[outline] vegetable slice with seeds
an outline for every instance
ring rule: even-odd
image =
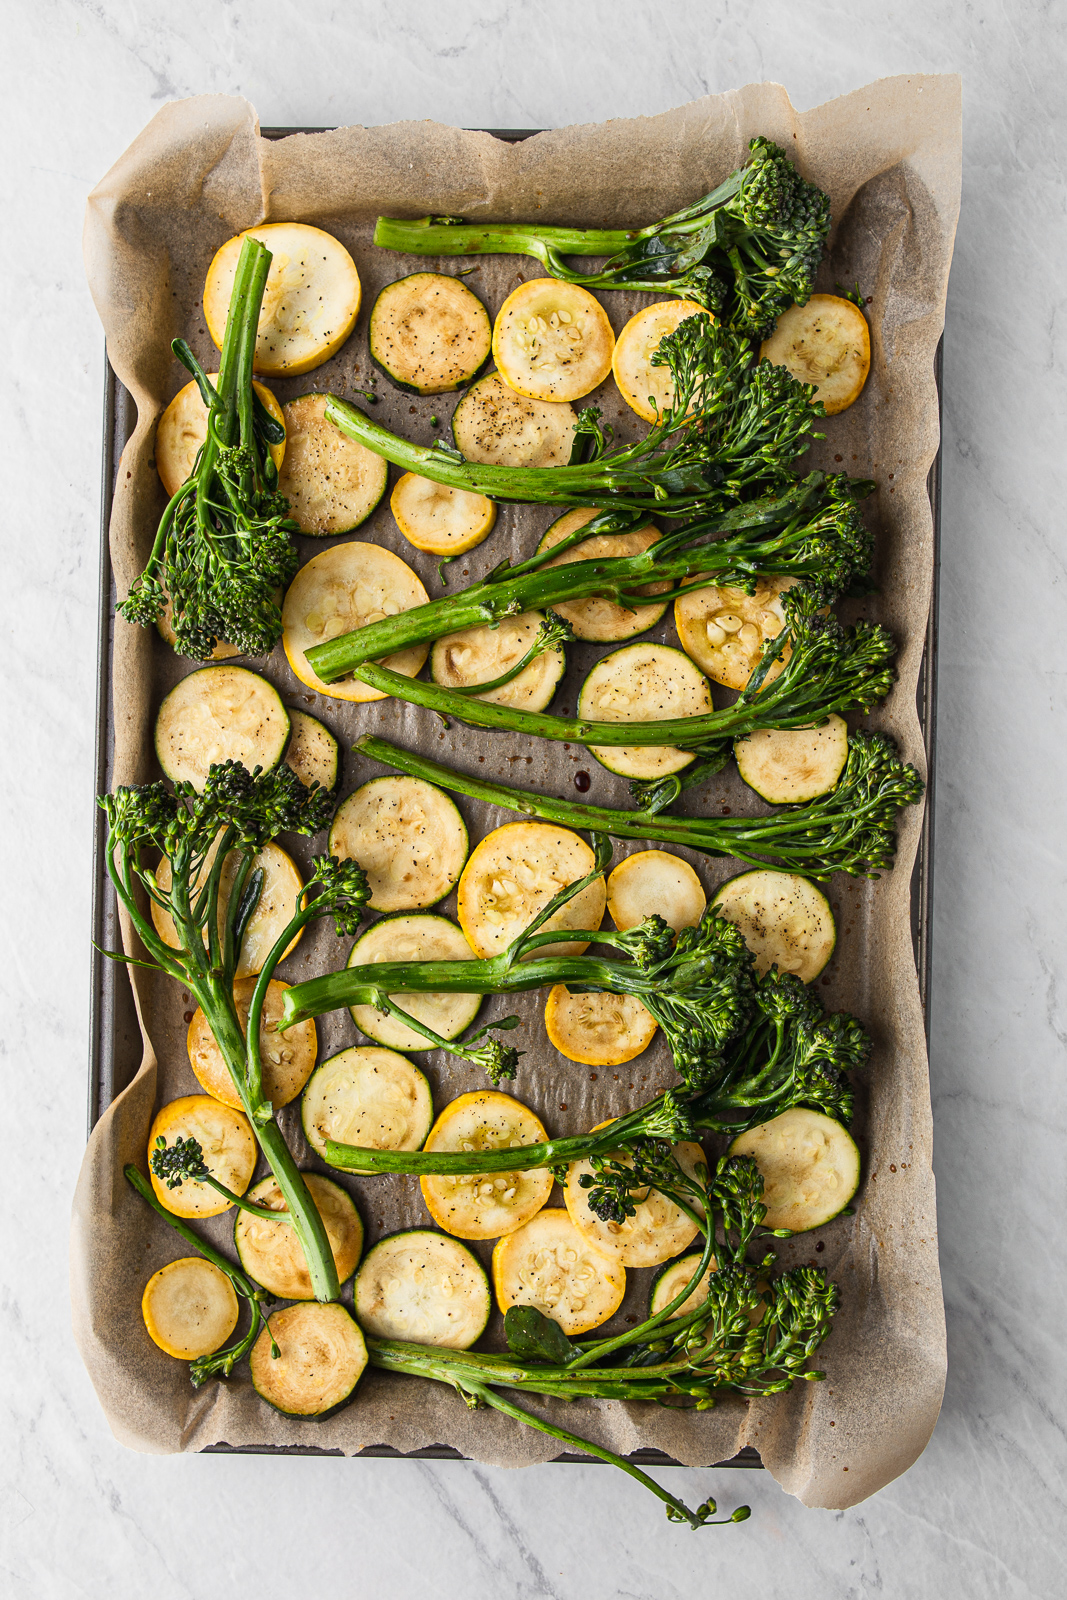
[[[617,1260],[601,1251],[578,1231],[565,1208],[545,1208],[517,1230],[499,1239],[492,1256],[493,1287],[501,1312],[513,1306],[533,1306],[556,1323],[567,1337],[573,1338],[601,1326],[620,1308],[626,1289],[626,1270]]]
[[[476,547],[490,534],[496,522],[497,510],[495,503],[485,496],[440,484],[411,472],[403,474],[394,487],[389,501],[392,514],[403,536],[416,548],[438,556],[451,557]]]
[[[728,1154],[753,1156],[764,1180],[763,1200],[768,1209],[764,1221],[767,1228],[806,1232],[830,1222],[850,1203],[860,1184],[861,1161],[858,1147],[842,1124],[822,1113],[803,1107],[795,1107],[735,1138]]]
[[[489,315],[481,301],[457,277],[420,271],[385,286],[378,295],[370,314],[368,334],[371,362],[400,390],[420,395],[451,392],[471,382],[490,354],[492,331]]]
[[[463,933],[448,918],[432,915],[404,915],[382,918],[354,943],[347,962],[348,967],[387,962],[470,960],[472,951]],[[448,993],[432,992],[391,996],[398,1007],[442,1038],[456,1039],[474,1021],[483,1000],[480,993]],[[416,1051],[434,1048],[424,1035],[371,1004],[351,1006],[352,1019],[363,1034],[389,1049]]]
[[[234,1245],[245,1272],[275,1297],[290,1300],[313,1299],[314,1292],[302,1248],[291,1224],[285,1199],[272,1175],[257,1183],[245,1197],[248,1201],[278,1213],[277,1222],[238,1208],[234,1228]],[[304,1180],[324,1224],[340,1285],[353,1274],[362,1250],[363,1225],[351,1196],[339,1184],[316,1173],[304,1173]]]
[[[645,307],[628,320],[617,338],[612,359],[612,370],[617,388],[628,406],[644,421],[651,423],[674,405],[674,385],[668,366],[652,366],[651,358],[664,337],[674,332],[678,325],[688,317],[701,313],[705,308],[691,301],[675,299]]]
[[[639,1191],[634,1191],[635,1212],[621,1223],[603,1220],[592,1211],[588,1202],[588,1190],[581,1185],[581,1177],[593,1174],[592,1162],[582,1161],[568,1165],[564,1194],[568,1213],[582,1235],[602,1251],[629,1268],[656,1266],[676,1255],[690,1245],[700,1230],[697,1222],[688,1217],[674,1201],[655,1190],[648,1190],[641,1199]],[[706,1161],[701,1147],[691,1141],[674,1145],[674,1156],[684,1171],[692,1175],[697,1164]],[[632,1166],[632,1159],[622,1151],[611,1159]]]
[[[577,415],[569,403],[537,401],[514,392],[495,371],[475,383],[459,401],[453,414],[451,426],[455,445],[467,461],[489,465],[548,468],[566,465],[571,459]]]
[[[568,402],[584,397],[603,382],[611,370],[615,338],[605,310],[588,290],[547,277],[524,282],[509,295],[499,310],[493,329],[492,351],[501,378],[518,394],[546,402]]]
[[[424,1201],[435,1222],[449,1234],[471,1240],[497,1238],[523,1225],[546,1204],[554,1182],[550,1169],[541,1169],[476,1176],[427,1176],[419,1179]],[[452,1151],[482,1150],[540,1143],[547,1137],[541,1121],[523,1103],[497,1091],[481,1091],[462,1095],[443,1109],[426,1140],[425,1149]]]
[[[330,792],[336,788],[340,769],[338,740],[319,720],[300,710],[289,708],[291,734],[284,760],[307,787],[318,786]]]
[[[695,664],[680,649],[652,643],[631,644],[602,658],[587,676],[578,695],[577,718],[603,722],[645,722],[709,714],[713,709],[710,686]],[[632,779],[645,780],[664,777],[682,770],[695,759],[693,753],[670,746],[588,746],[590,753],[610,771]]]
[[[347,438],[325,418],[326,395],[310,393],[285,403],[284,413],[287,436],[286,454],[279,480],[279,491],[289,502],[289,513],[305,535],[323,536],[352,532],[368,518],[382,499],[387,483],[388,463],[359,443]]]
[[[426,590],[413,570],[395,554],[365,541],[351,541],[320,552],[299,570],[285,596],[282,613],[284,647],[292,671],[305,685],[326,696],[359,703],[388,697],[381,692],[350,678],[327,685],[311,669],[304,654],[310,647],[377,620],[428,602]],[[429,645],[416,645],[385,658],[383,664],[404,675],[415,677],[425,664]]]
[[[836,942],[836,923],[826,895],[809,879],[798,874],[766,870],[746,872],[726,881],[716,892],[712,906],[740,929],[756,960],[756,969],[761,977],[774,964],[782,972],[793,973],[808,984],[821,973],[832,956]]]
[[[593,596],[583,599],[553,603],[553,609],[571,625],[575,638],[595,642],[621,642],[649,629],[659,622],[666,610],[667,602],[655,603],[630,609],[604,598]],[[657,528],[650,525],[629,532],[614,534],[595,534],[545,564],[545,569],[581,561],[636,555],[650,548],[662,536]],[[538,544],[538,553],[557,544],[602,513],[596,509],[575,508],[556,520],[546,531]],[[653,596],[670,588],[669,583],[641,585],[635,593]]]
[[[343,345],[355,326],[361,299],[360,279],[350,254],[334,236],[303,222],[260,224],[225,242],[210,263],[204,290],[203,309],[209,333],[220,349],[240,251],[246,236],[260,241],[272,254],[258,327],[254,366],[258,373],[294,377],[327,362]]]
[[[762,344],[759,356],[775,365],[784,366],[799,382],[816,385],[814,399],[823,404],[825,416],[836,415],[851,406],[860,396],[870,369],[870,337],[866,318],[853,302],[835,295],[815,294],[803,305],[793,305],[783,312],[773,333]]]
[[[830,792],[841,776],[848,758],[848,729],[845,720],[837,714],[831,714],[824,726],[807,729],[760,729],[735,742],[734,753],[740,776],[751,789],[770,804],[806,803]]]
[[[743,690],[759,661],[764,640],[774,639],[786,623],[779,596],[794,585],[795,579],[760,577],[753,596],[736,587],[712,585],[682,596],[675,601],[674,623],[684,651],[717,683],[734,690]],[[791,657],[792,645],[787,643],[780,656],[771,664],[763,683],[770,684],[778,677]]]
[[[204,1163],[213,1177],[238,1196],[243,1195],[252,1179],[257,1157],[256,1143],[247,1116],[206,1095],[182,1096],[162,1107],[153,1120],[148,1137],[147,1154],[150,1161],[161,1137],[171,1146],[181,1139],[194,1139],[201,1147]],[[226,1211],[232,1203],[209,1184],[188,1179],[173,1189],[167,1187],[150,1168],[151,1183],[157,1198],[167,1210],[180,1217],[211,1217]]]
[[[164,410],[157,425],[155,445],[155,464],[168,498],[173,497],[192,474],[199,449],[206,440],[208,412],[195,379],[183,387]],[[253,381],[253,389],[272,418],[284,428],[285,417],[277,399],[265,385]],[[284,441],[267,447],[276,468],[281,469],[286,446]],[[208,381],[217,388],[219,373],[208,373]]]
[[[283,1415],[322,1419],[350,1401],[368,1360],[363,1334],[342,1303],[305,1301],[289,1306],[273,1314],[251,1350],[250,1363],[251,1380],[258,1394]]]
[[[488,1278],[476,1256],[456,1239],[427,1228],[415,1228],[386,1237],[374,1246],[361,1265],[354,1284],[355,1315],[366,1332],[375,1338],[401,1340],[460,1350],[471,1348],[484,1331],[492,1308]]]
[[[302,1090],[313,1070],[317,1053],[317,1033],[313,1022],[299,1023],[281,1035],[276,1030],[282,1011],[282,998],[288,985],[278,980],[270,980],[261,1014],[260,1039],[263,1091],[275,1110],[293,1101]],[[235,1109],[241,1109],[241,1102],[229,1071],[208,1024],[202,1008],[198,1006],[189,1025],[186,1042],[190,1064],[202,1088],[216,1100]],[[256,983],[255,977],[237,979],[233,989],[235,1010],[243,1033],[247,1033],[247,1018]]]
[[[464,688],[494,681],[524,660],[547,625],[544,613],[532,611],[502,620],[498,625],[469,628],[436,640],[431,653],[431,674],[434,681],[447,688]],[[546,710],[566,669],[566,655],[562,644],[542,650],[510,681],[474,697],[482,700],[532,711]]]
[[[677,855],[661,850],[639,851],[624,858],[613,870],[607,880],[608,911],[618,929],[626,930],[637,926],[653,914],[659,914],[676,932],[698,924],[706,906],[706,897],[699,878],[690,864]]]
[[[614,1066],[633,1060],[650,1045],[657,1029],[657,1022],[635,996],[610,993],[570,993],[565,984],[557,984],[550,991],[545,1010],[545,1024],[550,1044],[569,1060],[592,1066]]]
[[[471,854],[459,882],[457,909],[459,920],[471,949],[479,958],[500,955],[554,896],[595,868],[594,850],[576,833],[550,824],[519,822],[504,825],[484,838]],[[599,929],[607,899],[603,877],[598,878],[553,914],[541,932],[553,930]],[[540,948],[536,956],[580,955],[589,941],[571,941]]]
[[[468,850],[468,831],[456,806],[442,790],[418,778],[387,776],[372,779],[355,790],[339,807],[329,832],[329,852],[340,860],[355,860],[364,872],[371,890],[370,907],[381,912],[413,911],[429,907],[446,897],[459,879]]]
[[[239,1315],[237,1295],[229,1278],[211,1262],[199,1256],[181,1258],[164,1266],[149,1279],[142,1297],[142,1312],[147,1332],[157,1346],[170,1356],[189,1361],[212,1354],[224,1344],[236,1327]]]
[[[210,765],[236,759],[250,771],[258,767],[265,772],[273,770],[282,759],[291,735],[290,716],[276,689],[266,679],[242,667],[219,665],[205,667],[186,675],[164,699],[156,719],[154,733],[155,750],[164,774],[173,782],[191,782],[199,793],[203,789]]]
[[[426,1076],[405,1057],[387,1049],[375,1047],[350,1047],[327,1059],[314,1071],[304,1091],[301,1112],[304,1134],[312,1148],[326,1161],[326,1140],[383,1150],[417,1150],[422,1147],[433,1121],[432,1095]]]

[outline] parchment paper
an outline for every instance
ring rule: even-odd
[[[886,622],[901,640],[898,687],[872,722],[893,732],[910,761],[925,765],[914,700],[932,584],[932,523],[925,483],[940,437],[932,361],[940,334],[960,183],[960,88],[956,77],[907,76],[885,80],[803,114],[779,85],[754,85],[651,118],[556,130],[514,145],[426,121],[261,141],[254,109],[243,100],[209,95],[167,105],[90,196],[85,235],[86,267],[115,370],[136,401],[138,424],[122,458],[111,526],[111,552],[120,596],[143,565],[164,500],[152,460],[155,420],[187,376],[170,355],[169,340],[183,334],[207,364],[214,353],[199,311],[204,274],[214,251],[233,232],[262,220],[308,219],[337,234],[354,254],[364,287],[358,331],[334,360],[305,377],[272,385],[283,400],[310,389],[346,392],[367,383],[366,315],[380,286],[413,269],[458,271],[466,262],[403,259],[369,244],[375,214],[438,214],[638,226],[695,199],[744,159],[751,135],[775,138],[832,197],[836,232],[818,287],[859,284],[869,298],[873,367],[861,401],[827,425],[811,459],[879,480],[872,505],[881,595],[843,610]],[[909,881],[922,823],[918,807],[902,818],[896,870],[874,883],[833,880],[840,944],[820,990],[828,1005],[853,1010],[871,1027],[877,1048],[857,1094],[864,1177],[855,1215],[780,1246],[780,1262],[821,1264],[842,1288],[843,1306],[818,1360],[829,1379],[752,1405],[732,1396],[705,1414],[614,1402],[543,1403],[543,1413],[620,1451],[655,1445],[689,1465],[712,1463],[751,1443],[782,1486],[812,1506],[854,1505],[906,1469],[925,1446],[938,1412],[945,1373],[944,1323],[937,1255],[927,1061],[910,934]],[[349,1453],[382,1442],[406,1451],[440,1441],[482,1461],[516,1466],[554,1456],[556,1443],[495,1414],[470,1413],[453,1392],[433,1383],[367,1371],[353,1405],[324,1424],[283,1419],[257,1399],[244,1372],[193,1393],[185,1366],[161,1354],[146,1336],[138,1305],[147,1276],[186,1249],[124,1184],[122,1163],[142,1163],[153,1108],[196,1087],[183,1043],[192,1001],[174,985],[133,971],[144,1059],[90,1138],[74,1202],[72,1271],[75,1335],[114,1433],[134,1449],[164,1453],[227,1444],[319,1445]],[[280,648],[256,663],[292,703],[322,718],[348,747],[363,730],[442,756],[463,769],[575,798],[575,771],[591,774],[590,802],[627,805],[625,786],[580,749],[464,730],[444,734],[430,713],[388,701],[361,707],[309,693],[292,677]],[[513,1089],[556,1133],[575,1132],[648,1098],[674,1077],[663,1042],[617,1073],[569,1064],[546,1044],[540,996],[521,997],[525,1054]],[[116,622],[114,644],[115,783],[138,783],[157,776],[150,729],[162,695],[195,664],[178,660],[154,634]],[[385,1232],[428,1221],[414,1179],[348,1179],[372,1241]],[[491,540],[450,569],[465,578],[532,547],[556,510],[503,507]],[[380,381],[377,418],[425,443],[448,421],[457,396],[410,398]],[[541,269],[525,257],[485,258],[466,281],[495,313],[506,293]],[[400,538],[386,499],[355,536],[393,548],[439,593],[435,564]],[[347,952],[328,930],[317,930],[280,971],[290,981],[341,965]],[[689,810],[760,810],[732,770],[687,798]],[[483,1081],[467,1063],[426,1055],[437,1106]],[[345,1013],[322,1020],[319,1059],[359,1038]],[[555,705],[566,709],[600,648],[579,645]],[[514,815],[460,800],[473,842]],[[599,399],[622,438],[641,427],[608,383]],[[650,1275],[633,1272],[619,1325],[642,1316]],[[649,296],[602,295],[616,331]],[[291,1106],[281,1116],[301,1163],[316,1167]],[[347,755],[341,793],[383,770]],[[710,891],[737,863],[691,858]],[[225,1248],[233,1222],[222,1216],[206,1227]],[[669,616],[651,637],[674,642]],[[325,543],[302,540],[304,560]],[[482,1018],[505,1009],[491,999]]]

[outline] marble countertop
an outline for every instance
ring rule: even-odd
[[[784,0],[517,6],[510,0],[281,3],[41,0],[7,11],[3,180],[13,350],[3,385],[3,435],[10,447],[5,523],[2,873],[16,903],[3,925],[1,1048],[6,1071],[3,1168],[16,1217],[2,1261],[0,1594],[18,1600],[152,1593],[156,1600],[202,1600],[228,1582],[303,1595],[315,1590],[405,1596],[687,1599],[710,1592],[826,1600],[857,1596],[1040,1597],[1062,1594],[1065,1458],[1063,1193],[1067,1024],[1062,806],[1067,787],[1064,668],[1054,641],[1067,618],[1066,537],[1051,464],[1065,455],[1064,13],[1059,5],[893,0],[846,19],[839,8]],[[70,1337],[65,1264],[69,1199],[84,1139],[102,338],[82,274],[79,241],[85,194],[164,101],[206,90],[246,94],[266,124],[376,123],[426,115],[470,126],[546,126],[651,112],[754,80],[778,79],[802,109],[880,76],[909,70],[964,73],[966,175],[946,334],[937,861],[931,1063],[950,1372],[943,1414],[927,1452],[906,1476],[848,1513],[808,1511],[762,1473],[672,1473],[687,1498],[752,1503],[748,1525],[693,1534],[668,1525],[653,1504],[601,1466],[546,1466],[511,1473],[470,1464],[133,1456],[112,1440]]]

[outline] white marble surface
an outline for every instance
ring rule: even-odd
[[[10,350],[3,381],[4,491],[2,873],[6,896],[0,963],[6,1213],[0,1343],[0,1594],[13,1600],[153,1594],[155,1600],[200,1600],[221,1589],[456,1597],[687,1597],[715,1593],[829,1600],[855,1596],[1050,1597],[1064,1593],[1064,1057],[1067,1035],[1062,798],[1067,791],[1064,670],[1057,632],[1067,624],[1063,496],[1052,469],[1065,461],[1064,5],[913,0],[852,8],[784,0],[579,1],[425,0],[184,1],[7,0],[2,185]],[[719,1498],[754,1506],[745,1528],[681,1532],[606,1468],[549,1466],[513,1474],[470,1465],[132,1456],[112,1441],[69,1337],[65,1259],[68,1204],[84,1136],[93,739],[101,336],[80,270],[79,237],[85,194],[163,101],[206,90],[247,94],[267,124],[378,122],[427,115],[468,125],[542,126],[649,112],[763,77],[782,81],[802,108],[890,72],[962,70],[967,134],[964,204],[948,312],[933,1062],[939,1213],[951,1367],[944,1412],[929,1450],[906,1477],[847,1514],[808,1512],[763,1474],[717,1473]],[[708,1493],[708,1474],[683,1473],[688,1497]]]

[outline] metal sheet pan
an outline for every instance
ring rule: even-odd
[[[89,1132],[136,1072],[143,1048],[130,988],[118,964],[108,960],[103,952],[121,946],[115,898],[104,866],[105,832],[103,814],[98,813],[94,829],[91,992],[87,1120]],[[102,433],[102,460],[98,616],[96,773],[97,794],[108,792],[112,785],[114,741],[112,714],[112,669],[116,595],[109,550],[109,523],[120,458],[137,420],[132,399],[105,357]],[[911,882],[911,932],[928,1039],[934,844],[938,616],[941,495],[941,452],[940,447],[927,481],[933,516],[933,588],[922,666],[916,694],[928,765],[928,780],[922,838]],[[437,1444],[405,1455],[390,1446],[370,1446],[358,1453],[369,1458],[462,1460],[459,1451]],[[342,1452],[317,1449],[214,1445],[204,1453],[330,1455]],[[658,1449],[641,1449],[630,1457],[641,1466],[678,1465]],[[712,1465],[759,1469],[762,1464],[756,1450],[747,1448],[730,1460]],[[526,138],[540,130],[482,129],[510,143]],[[262,129],[265,138],[323,131],[317,128]],[[935,375],[940,400],[943,342],[937,349]],[[563,1452],[556,1461],[587,1462],[595,1458]]]

